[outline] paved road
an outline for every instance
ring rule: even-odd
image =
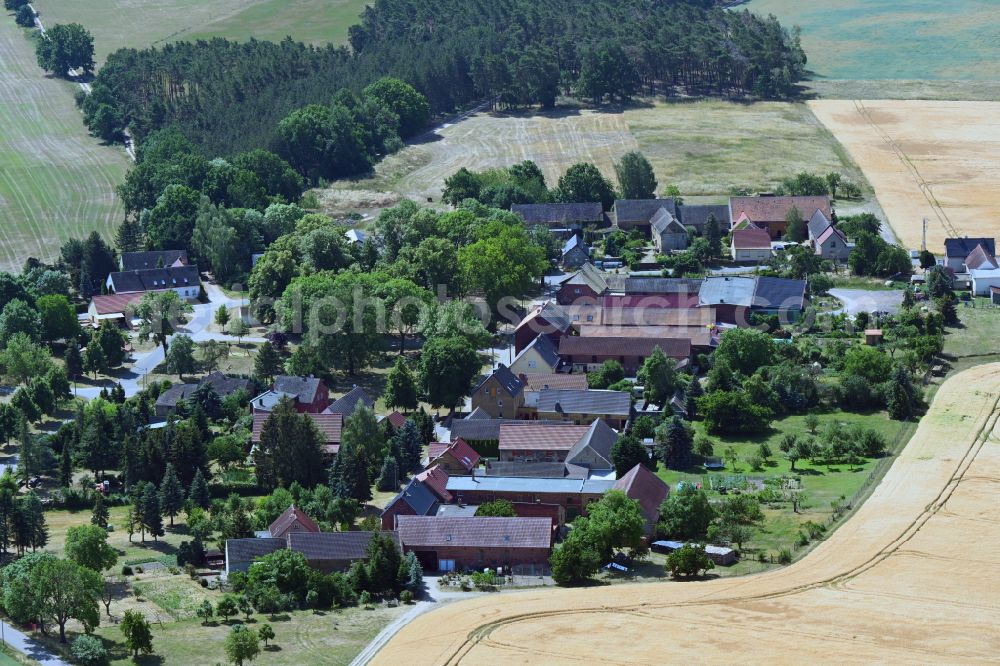
[[[388,625],[350,662],[350,666],[363,666],[368,663],[381,648],[401,629],[418,616],[441,605],[450,601],[467,599],[484,594],[479,592],[442,591],[438,585],[439,576],[424,576],[425,594],[413,607],[401,615]]]
[[[215,313],[220,305],[226,305],[227,309],[247,305],[247,299],[237,299],[231,298],[215,285],[205,283],[204,287],[209,299],[207,303],[194,305],[187,323],[177,328],[177,334],[189,335],[195,342],[203,342],[211,339],[236,343],[238,339],[232,336],[217,333],[207,330],[214,321]],[[122,385],[127,396],[135,395],[143,388],[142,381],[145,376],[150,373],[165,360],[162,347],[158,346],[152,350],[135,355],[133,366],[117,380],[107,379],[107,386],[113,386],[116,381]],[[101,391],[101,387],[86,387],[77,389],[77,395],[89,399],[97,398]],[[260,343],[264,342],[264,338],[244,337],[242,342]]]
[[[50,652],[40,643],[5,622],[0,622],[2,626],[4,642],[15,649],[43,666],[70,666],[70,664]]]
[[[903,297],[903,290],[871,290],[834,288],[830,290],[829,294],[844,303],[844,307],[836,312],[845,312],[854,315],[860,312],[867,312],[882,311],[894,314],[899,311]]]

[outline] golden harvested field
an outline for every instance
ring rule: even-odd
[[[814,113],[840,141],[871,183],[880,204],[897,236],[907,248],[920,248],[923,218],[928,217],[927,248],[940,255],[949,226],[961,236],[1000,236],[1000,219],[995,212],[996,195],[1000,187],[1000,103],[989,102],[820,100],[808,103]]]
[[[879,487],[853,517],[803,559],[787,568],[745,578],[556,590],[549,589],[478,598],[423,615],[406,627],[376,656],[375,663],[563,664],[572,662],[633,664],[672,663],[991,663],[1000,649],[1000,577],[995,575],[994,551],[1000,535],[996,513],[1000,466],[1000,433],[996,432],[1000,395],[1000,363],[975,367],[949,378],[940,388],[926,417]]]
[[[474,170],[508,166],[529,158],[539,164],[550,188],[570,165],[582,161],[593,162],[605,175],[615,181],[614,162],[627,152],[639,149],[654,166],[661,191],[668,184],[677,185],[685,196],[704,196],[723,202],[735,186],[768,191],[785,178],[802,171],[825,173],[836,170],[850,180],[861,184],[867,197],[871,193],[860,171],[804,103],[770,102],[740,104],[713,99],[682,102],[643,104],[620,111],[560,108],[555,111],[526,114],[477,113],[439,129],[377,164],[372,177],[337,181],[330,188],[317,191],[326,208],[334,213],[392,205],[404,196],[423,203],[429,197],[438,202],[446,178],[462,167]]]

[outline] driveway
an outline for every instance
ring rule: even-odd
[[[882,311],[894,314],[899,311],[903,298],[903,290],[871,290],[834,288],[829,291],[830,295],[841,301],[845,306],[835,313],[845,312],[851,315],[855,315],[860,312],[867,312]]]
[[[177,327],[176,333],[190,336],[195,343],[210,340],[215,340],[235,343],[239,341],[254,343],[263,343],[266,339],[255,337],[244,337],[240,340],[232,336],[208,330],[220,305],[224,305],[230,309],[247,305],[248,299],[228,297],[217,285],[204,283],[209,302],[194,304],[185,324]],[[113,386],[116,381],[121,384],[127,397],[133,396],[144,388],[142,379],[164,361],[164,353],[162,347],[158,346],[152,350],[134,355],[133,366],[117,379],[109,378],[105,381],[108,387]],[[84,387],[75,391],[78,396],[90,399],[98,397],[102,387]],[[173,336],[168,339],[168,345]]]

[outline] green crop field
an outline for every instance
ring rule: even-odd
[[[261,40],[279,41],[290,35],[293,39],[313,44],[342,43],[347,40],[347,28],[356,22],[368,0],[220,0],[213,2],[202,2],[198,0],[97,0],[90,2],[75,0],[38,0],[34,4],[46,26],[57,23],[78,22],[87,27],[95,37],[96,58],[100,64],[109,53],[123,47],[141,48],[181,40],[208,39],[215,36],[244,41],[251,37]]]
[[[58,252],[58,242],[72,236],[82,236],[95,229],[110,236],[122,213],[113,189],[122,179],[130,161],[120,148],[105,147],[88,135],[73,101],[73,87],[68,83],[45,77],[36,64],[32,44],[6,13],[0,19],[0,165],[0,218],[3,222],[3,235],[0,244],[0,270],[18,270],[29,256],[51,260]]]
[[[652,162],[660,185],[676,184],[684,194],[723,202],[733,187],[772,188],[782,179],[804,170],[820,173],[837,171],[869,190],[863,176],[838,143],[804,104],[773,102],[742,104],[714,100],[643,105],[621,111],[560,109],[552,113],[514,114],[476,114],[438,131],[435,140],[415,143],[377,165],[372,177],[339,181],[319,193],[325,208],[334,213],[385,206],[405,196],[420,201],[439,199],[445,179],[461,167],[476,169],[506,166],[527,159],[536,161],[552,187],[561,173],[576,161],[594,162],[607,177],[614,178],[613,162],[630,150],[641,150]]]
[[[763,14],[774,14],[785,26],[799,25],[802,30],[802,43],[809,59],[809,66],[820,78],[858,80],[901,79],[916,80],[1000,81],[1000,42],[996,38],[997,3],[993,0],[828,0],[822,2],[797,0],[752,0],[745,6],[752,11]]]

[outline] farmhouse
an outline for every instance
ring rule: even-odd
[[[359,405],[371,410],[375,407],[375,402],[362,387],[354,386],[348,393],[329,404],[322,412],[328,414],[341,414],[346,418],[355,412]]]
[[[992,254],[986,249],[984,245],[980,244],[969,254],[964,261],[967,271],[978,270],[986,270],[997,269],[1000,265]]]
[[[518,376],[541,373],[546,374],[554,373],[558,370],[560,362],[557,348],[548,336],[540,334],[511,361],[510,371]]]
[[[134,312],[143,296],[143,292],[133,292],[135,293],[98,295],[93,296],[88,308],[88,318],[91,323],[96,326],[103,320],[118,321],[119,325],[126,323],[134,316]]]
[[[255,560],[274,552],[287,549],[302,553],[310,567],[328,573],[335,571],[346,571],[354,562],[367,560],[367,551],[369,543],[378,532],[352,531],[322,532],[316,531],[294,531],[281,538],[257,538],[227,539],[225,546],[225,577],[234,572],[246,572]],[[398,537],[392,532],[388,533],[398,545]]]
[[[549,301],[536,307],[524,317],[515,330],[514,336],[515,352],[519,354],[526,347],[540,334],[547,335],[555,344],[565,334],[569,331],[572,323],[570,315],[563,307]]]
[[[292,504],[270,524],[266,532],[261,536],[273,538],[285,538],[288,534],[293,532],[304,533],[318,533],[320,530],[318,525],[306,514],[298,509]]]
[[[270,390],[256,397],[250,402],[254,412],[269,413],[277,404],[282,397],[289,397],[295,404],[296,410],[302,413],[319,413],[324,411],[330,404],[328,388],[320,379],[312,376],[306,377],[286,376],[276,376]]]
[[[546,389],[585,389],[588,387],[586,374],[524,374],[519,377],[525,385],[526,392],[537,392]]]
[[[731,258],[738,262],[751,262],[756,263],[769,261],[771,254],[771,237],[767,231],[754,228],[732,230],[730,249]]]
[[[714,217],[722,234],[731,228],[729,206],[725,204],[717,205],[692,205],[682,204],[677,207],[680,222],[686,227],[693,227],[697,233],[704,234],[705,226],[710,216]]]
[[[449,475],[463,475],[472,473],[479,464],[481,457],[463,438],[457,438],[451,444],[444,443],[443,449],[436,451],[428,450],[428,466],[435,465],[439,467]]]
[[[479,409],[493,418],[516,418],[518,411],[524,404],[524,384],[502,363],[472,391],[471,400],[473,409]]]
[[[546,568],[552,545],[552,524],[550,519],[542,518],[458,516],[454,517],[398,516],[397,530],[404,553],[414,552],[426,571],[450,571],[471,568],[511,568],[527,566]]]
[[[190,300],[198,298],[200,290],[200,278],[197,266],[189,265],[118,272],[111,273],[107,278],[106,285],[108,291],[118,294],[140,293],[174,290],[182,299]]]
[[[533,412],[540,419],[568,421],[578,425],[588,425],[599,419],[616,429],[623,429],[631,417],[631,397],[627,392],[617,391],[582,389],[546,389],[534,394],[531,409],[523,410],[529,414]]]
[[[825,259],[840,262],[847,261],[852,247],[845,236],[821,210],[817,209],[810,219],[807,226],[809,239],[812,242],[815,254]]]
[[[633,376],[657,346],[669,357],[679,361],[690,359],[692,352],[691,340],[687,338],[667,338],[612,336],[605,337],[587,336],[570,336],[561,338],[559,345],[559,353],[564,362],[572,366],[574,371],[587,372],[594,370],[607,360],[616,360],[621,363],[627,375]]]
[[[651,225],[651,219],[662,209],[673,217],[677,214],[676,204],[672,198],[662,199],[615,200],[612,210],[612,217],[617,227],[625,232],[634,229],[639,229],[648,233]]]
[[[803,222],[807,222],[818,209],[829,219],[832,215],[830,196],[785,196],[759,195],[753,196],[730,197],[730,218],[735,225],[741,219],[749,220],[756,226],[767,230],[771,240],[781,240],[787,229],[787,216],[793,208],[797,210]]]
[[[427,516],[436,513],[439,502],[438,496],[426,484],[414,478],[386,505],[380,516],[383,530],[392,530],[396,528],[398,516]]]
[[[582,230],[586,226],[601,226],[605,221],[604,212],[600,202],[592,203],[560,203],[538,204],[515,204],[511,205],[511,211],[521,217],[527,226],[542,225],[554,229]]]
[[[978,246],[982,245],[985,253],[994,257],[996,253],[994,238],[964,238],[949,238],[945,240],[945,266],[957,273],[964,273],[969,270],[965,260],[975,251]]]
[[[563,267],[568,269],[577,268],[588,262],[590,258],[590,250],[584,242],[580,235],[574,233],[565,243],[561,251],[561,257],[560,262]]]
[[[660,208],[650,220],[650,228],[653,245],[658,252],[664,253],[686,249],[688,237],[687,231],[677,218],[664,208]]]
[[[501,422],[499,430],[499,458],[501,462],[565,462],[584,466],[592,470],[613,468],[610,452],[619,435],[600,419],[597,419],[588,426],[551,421],[545,426],[543,422],[513,423]]]
[[[166,418],[169,413],[176,410],[178,402],[189,399],[200,386],[210,386],[220,398],[224,398],[240,390],[248,391],[253,384],[249,379],[228,376],[220,372],[213,372],[203,378],[200,382],[174,385],[159,394],[156,401],[154,411],[157,417]]]
[[[334,456],[339,450],[343,427],[343,414],[320,414],[309,412],[302,412],[313,421],[322,436],[322,445],[327,456]],[[253,417],[251,441],[254,445],[258,444],[265,424],[271,413],[254,411]]]
[[[119,265],[121,271],[136,271],[150,269],[186,266],[188,262],[187,250],[165,250],[162,251],[124,252],[120,254]]]
[[[608,276],[589,263],[584,263],[578,271],[563,279],[557,292],[556,301],[559,305],[571,305],[578,300],[585,299],[595,303],[597,298],[605,294],[609,288]]]
[[[660,514],[660,507],[668,495],[669,489],[665,482],[658,477],[646,467],[640,464],[635,466],[615,482],[613,489],[622,491],[629,497],[639,502],[641,511],[646,521],[646,534],[653,533]]]

